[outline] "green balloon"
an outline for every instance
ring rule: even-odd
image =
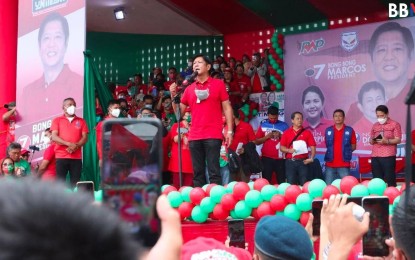
[[[393,215],[395,209],[394,205],[389,205],[389,215]]]
[[[190,197],[190,192],[191,192],[193,188],[191,187],[186,187],[182,189],[181,194],[183,201],[190,202],[191,202]]]
[[[311,196],[307,193],[303,193],[299,195],[296,200],[296,205],[299,210],[303,211],[307,211],[311,210],[312,206],[312,200]]]
[[[382,196],[387,186],[383,179],[377,178],[373,178],[368,184],[368,188],[370,196],[371,195],[377,195]]]
[[[401,197],[402,196],[398,196],[394,199],[393,204],[395,206],[397,206],[400,201]]]
[[[350,195],[354,197],[361,197],[368,196],[369,194],[368,188],[365,185],[359,184],[357,185],[356,185],[352,188],[351,193]]]
[[[100,202],[104,201],[103,200],[103,190],[97,190],[99,191],[94,191],[94,195],[95,201]]]
[[[165,192],[163,191],[168,187],[172,185],[166,184],[161,187],[161,192]]]
[[[282,54],[283,52],[283,50],[281,48],[277,48],[276,51],[277,54]]]
[[[341,179],[336,179],[330,184],[338,188],[338,189],[341,193],[340,185]]]
[[[289,204],[285,207],[284,212],[284,216],[285,216],[294,220],[298,221],[301,215],[301,212],[295,204]]]
[[[279,85],[276,85],[277,90],[281,90],[282,89],[282,85],[281,84],[277,84]]]
[[[278,69],[277,72],[278,74],[282,75],[283,74],[283,70],[282,69]]]
[[[273,44],[272,42],[272,46],[275,50],[276,49],[279,47],[277,43],[275,41]]]
[[[177,191],[172,191],[167,195],[168,201],[169,199],[170,205],[174,208],[176,208],[180,206],[180,205],[183,201],[182,196],[181,198],[181,193]]]
[[[226,194],[226,190],[223,186],[219,185],[217,185],[213,187],[212,188],[210,191],[210,196],[213,202],[216,203],[220,203],[221,200],[223,196],[224,195]]]
[[[204,213],[201,209],[200,206],[196,206],[192,209],[191,216],[192,220],[198,223],[202,223],[206,221],[208,217],[208,214]]]
[[[256,190],[250,190],[250,191],[246,193],[245,197],[245,201],[246,205],[250,207],[251,208],[256,208],[261,204],[263,200],[261,196],[261,192],[260,192]]]
[[[237,202],[236,206],[235,204],[235,213],[237,217],[243,219],[249,217],[252,211],[252,209],[247,205],[245,201],[242,200],[242,201]]]
[[[313,199],[317,197],[322,197],[323,191],[326,186],[326,184],[323,180],[319,179],[314,179],[309,183],[308,190],[310,195]]]
[[[211,197],[206,197],[204,198],[203,198],[200,204],[200,207],[203,212],[207,214],[211,213],[216,205],[216,203],[212,201]]]
[[[273,67],[275,70],[279,69],[279,64],[278,63],[274,61]]]
[[[229,193],[233,193],[233,189],[236,183],[238,182],[235,181],[230,182],[228,185],[227,183],[226,192]]]
[[[277,194],[278,194],[278,192],[277,188],[273,185],[266,185],[261,189],[261,193],[262,199],[266,201],[270,201],[273,196]]]
[[[252,114],[254,117],[258,115],[258,110],[257,109],[253,109],[252,112]],[[252,181],[252,183],[253,183],[253,182]],[[251,189],[252,189],[252,188],[251,187]]]
[[[280,216],[284,216],[284,212],[282,211],[277,211],[275,214],[275,215]]]
[[[285,193],[286,188],[289,186],[290,186],[290,184],[285,182],[280,184],[279,184],[278,188],[277,186],[278,194],[284,195]]]
[[[234,219],[238,219],[238,217],[235,212],[235,210],[231,210],[230,213],[231,218]]]

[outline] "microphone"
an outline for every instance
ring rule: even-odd
[[[194,82],[196,77],[197,77],[198,73],[198,72],[196,69],[191,75],[189,78],[189,79],[183,81],[182,86],[187,86]]]

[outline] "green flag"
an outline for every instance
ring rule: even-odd
[[[106,114],[108,101],[113,98],[111,93],[104,83],[100,74],[93,61],[93,58],[90,51],[86,50],[84,53],[84,105],[83,116],[87,123],[89,132],[88,140],[83,149],[83,165],[82,180],[89,180],[94,182],[96,190],[100,189],[100,174],[98,162],[98,157],[96,141],[96,128],[95,130],[96,123],[95,98],[97,96],[102,107],[104,114]]]

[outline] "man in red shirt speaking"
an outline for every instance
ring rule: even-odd
[[[197,73],[196,81],[187,87],[182,95],[180,104],[181,118],[188,106],[192,112],[192,127],[188,137],[189,143],[189,148],[191,152],[194,174],[193,181],[194,187],[201,187],[207,183],[205,175],[206,163],[208,170],[210,183],[222,184],[219,161],[220,155],[220,150],[223,138],[222,129],[223,131],[222,112],[225,116],[228,129],[224,134],[228,146],[232,143],[233,131],[232,108],[229,101],[229,97],[225,85],[222,80],[211,78],[209,75],[209,71],[212,65],[210,59],[203,55],[196,55],[193,60],[193,71]],[[176,96],[178,91],[174,83],[169,87],[173,100]]]
[[[76,183],[80,180],[82,168],[82,157],[81,148],[87,141],[88,128],[85,120],[75,115],[76,103],[73,98],[66,98],[63,102],[63,107],[64,115],[61,116],[54,119],[50,128],[52,132],[52,139],[56,144],[55,150],[57,179],[65,182],[67,174],[69,171],[71,186],[75,188]]]

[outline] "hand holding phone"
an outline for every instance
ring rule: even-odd
[[[81,181],[76,183],[77,192],[83,192],[88,193],[93,199],[95,195],[94,192],[94,183],[91,181]]]
[[[232,219],[228,221],[228,233],[230,240],[229,245],[232,246],[245,249],[245,239],[244,220],[240,219]]]

